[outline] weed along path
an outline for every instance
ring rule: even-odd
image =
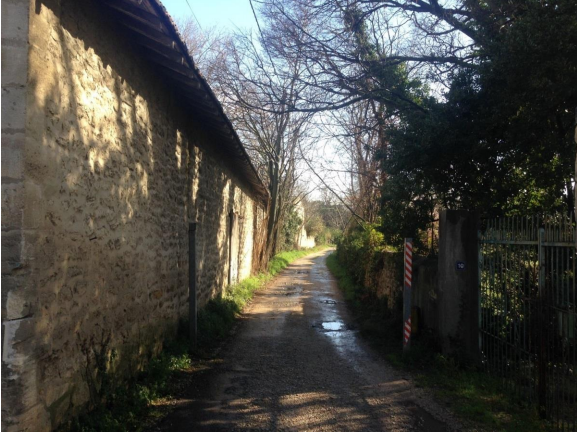
[[[164,431],[278,431],[389,431],[393,430],[440,431],[457,430],[461,428],[447,411],[393,370],[362,341],[352,323],[342,296],[324,262],[332,250],[324,250],[297,260],[274,279],[265,290],[260,291],[243,313],[237,332],[221,352],[222,362],[207,374],[176,403],[176,407],[159,426]]]

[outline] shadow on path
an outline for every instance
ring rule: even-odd
[[[243,315],[237,332],[222,352],[222,361],[209,370],[194,377],[173,410],[158,427],[163,431],[236,431],[240,430],[263,431],[293,430],[324,431],[446,431],[454,429],[456,425],[448,412],[415,390],[411,382],[399,376],[361,340],[344,303],[343,298],[325,264],[326,257],[332,250],[326,250],[298,260],[275,278],[266,290],[259,292]]]

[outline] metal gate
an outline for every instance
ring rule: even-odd
[[[576,277],[576,248],[577,236],[573,217],[563,216],[548,216],[544,217],[511,217],[483,220],[479,234],[480,346],[483,362],[489,372],[502,378],[505,385],[525,399],[537,405],[542,416],[546,416],[554,421],[559,429],[575,430],[577,426],[577,348]]]

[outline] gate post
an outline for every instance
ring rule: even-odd
[[[412,238],[406,238],[404,245],[404,280],[403,303],[403,349],[406,353],[410,348],[411,336],[411,299],[412,277]]]
[[[480,359],[479,346],[479,276],[478,272],[479,258],[478,231],[480,227],[479,213],[462,210],[444,210],[440,212],[439,237],[439,293],[437,303],[438,307],[439,329],[443,353],[457,355],[470,362],[478,363]]]

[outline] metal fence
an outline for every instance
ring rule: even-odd
[[[483,220],[479,238],[480,344],[484,364],[491,373],[499,376],[508,387],[528,401],[537,405],[542,416],[546,416],[554,421],[558,429],[575,430],[577,426],[577,341],[576,284],[576,249],[577,237],[573,216],[548,216],[544,217],[512,217]]]

